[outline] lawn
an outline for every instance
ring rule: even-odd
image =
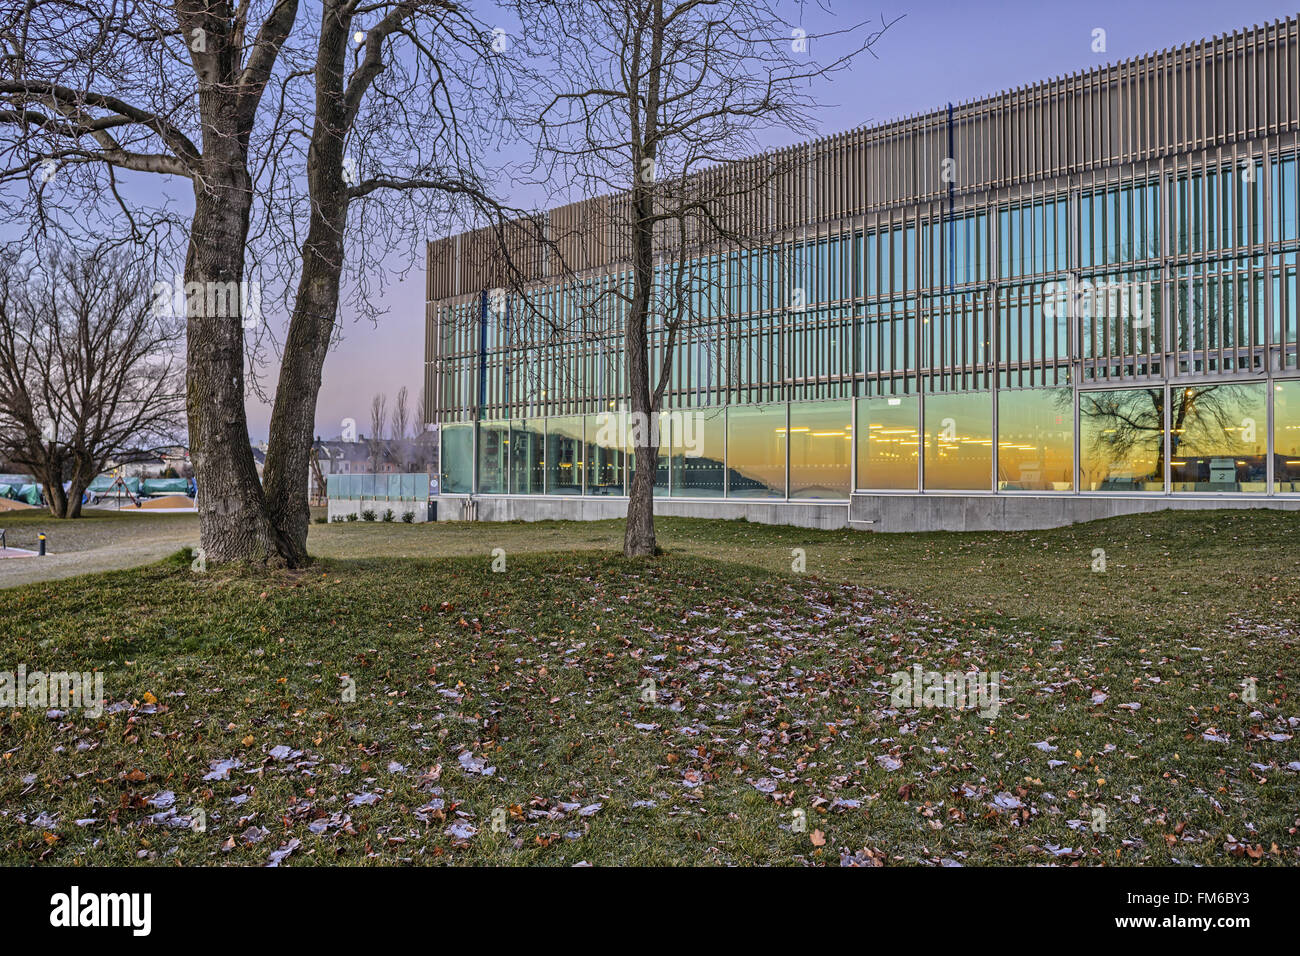
[[[0,669],[102,670],[108,708],[100,718],[21,707],[0,712],[0,859],[7,863],[303,864],[322,863],[685,864],[1264,864],[1300,862],[1300,706],[1296,703],[1300,516],[1263,510],[1135,516],[1051,531],[1003,534],[880,535],[661,518],[662,558],[638,563],[617,555],[620,522],[418,526],[353,524],[312,526],[313,569],[265,577],[232,570],[194,571],[186,554],[144,568],[0,590]],[[894,707],[890,674],[912,670],[999,674],[1000,710]],[[505,552],[505,571],[492,571],[494,548]]]

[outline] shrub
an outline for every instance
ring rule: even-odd
[[[334,515],[330,520],[334,523],[341,523],[347,520],[344,515]]]
[[[413,511],[407,511],[402,514],[401,519],[403,523],[413,523],[414,521],[415,515]]]
[[[382,517],[382,521],[387,522],[394,522],[394,511],[390,508],[386,509]]]
[[[372,509],[366,509],[361,512],[361,520],[372,522],[376,520],[376,512]]]
[[[358,521],[359,515],[355,513],[348,513],[345,519],[349,522],[353,522]]]
[[[322,524],[327,523],[327,518],[324,516],[319,516],[314,519],[314,523],[318,524]]]

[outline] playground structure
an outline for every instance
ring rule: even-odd
[[[176,505],[192,507],[196,492],[194,479],[176,478],[148,478],[128,477],[117,474],[103,474],[94,479],[83,494],[82,503],[97,506],[107,502],[115,503],[120,510],[125,500],[136,508],[147,507],[146,502],[155,501],[169,507]],[[40,507],[46,504],[44,486],[30,475],[0,474],[0,502],[13,502],[9,507]]]
[[[140,508],[146,499],[173,496],[182,496],[191,500],[195,497],[196,489],[193,479],[175,478],[144,479],[117,475],[101,475],[95,479],[87,489],[85,502],[97,506],[107,499],[114,499],[120,510],[123,498],[129,499],[135,507]]]

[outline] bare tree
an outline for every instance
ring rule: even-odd
[[[301,246],[297,289],[280,369],[264,479],[271,514],[301,561],[305,560],[309,518],[306,494],[306,469],[324,360],[336,334],[341,282],[346,272],[354,281],[354,304],[369,310],[366,285],[383,272],[382,253],[393,244],[419,245],[410,239],[444,227],[461,208],[503,216],[484,185],[487,168],[483,162],[510,82],[502,77],[506,57],[492,29],[472,19],[464,5],[447,0],[324,0],[314,57],[310,63],[313,123],[304,160],[308,190],[306,237]],[[290,137],[284,143],[291,150],[306,137]]]
[[[391,420],[391,437],[398,440],[405,440],[408,436],[408,431],[410,420],[410,411],[408,403],[408,386],[402,385],[396,395]]]
[[[548,68],[530,80],[539,95],[525,122],[538,130],[536,181],[572,183],[587,195],[614,192],[607,204],[616,249],[628,249],[630,278],[621,284],[583,281],[570,263],[561,263],[570,280],[591,290],[578,308],[591,317],[590,326],[620,320],[633,431],[626,440],[635,453],[624,542],[626,556],[654,554],[653,488],[659,441],[657,423],[679,339],[700,317],[694,303],[702,281],[695,261],[710,250],[748,245],[755,240],[759,219],[741,213],[743,197],[792,172],[769,157],[729,170],[717,164],[758,153],[758,133],[771,128],[810,132],[816,107],[807,90],[811,82],[843,70],[878,41],[888,25],[855,24],[836,31],[848,51],[823,62],[811,57],[812,45],[829,38],[797,29],[777,0],[550,0],[518,4],[519,17]],[[658,335],[653,361],[650,333]]]
[[[391,415],[391,427],[390,436],[392,449],[398,459],[399,469],[403,472],[408,471],[409,458],[408,431],[410,419],[410,411],[408,403],[408,388],[404,385],[398,389]]]
[[[76,220],[79,207],[88,207],[136,242],[183,235],[188,323],[189,437],[200,479],[200,539],[210,561],[247,560],[293,565],[306,562],[307,483],[315,407],[324,359],[336,336],[341,283],[348,274],[360,312],[374,316],[367,289],[387,248],[456,213],[459,204],[493,207],[480,183],[484,166],[470,136],[492,140],[491,122],[463,118],[464,110],[500,111],[496,37],[451,0],[322,0],[318,25],[299,17],[299,0],[158,0],[92,5],[75,0],[33,0],[0,13],[0,184],[30,181],[29,212],[41,232]],[[248,318],[249,274],[297,276],[280,366],[263,484],[259,482],[246,438],[244,323]],[[184,222],[163,200],[143,214],[117,188],[122,170],[189,179],[194,197],[194,215]],[[216,316],[193,305],[215,291],[238,304]],[[254,343],[273,337],[258,325]]]
[[[422,386],[419,391],[415,406],[413,412],[413,432],[418,440],[426,433],[428,424],[426,420],[425,403],[425,391]]]
[[[249,443],[244,405],[243,318],[247,303],[246,244],[253,200],[253,175],[250,164],[259,105],[297,14],[298,0],[276,0],[273,4],[219,0],[141,0],[137,3],[88,5],[70,0],[31,0],[0,20],[5,75],[0,78],[0,124],[6,128],[4,180],[50,172],[55,187],[90,196],[112,195],[133,227],[137,227],[116,184],[121,170],[189,180],[195,208],[187,230],[183,293],[186,301],[188,441],[198,474],[201,542],[209,560],[284,559],[287,549],[268,515]]]
[[[182,339],[183,322],[155,313],[144,266],[122,254],[101,248],[83,255],[63,250],[41,264],[9,258],[0,261],[0,456],[31,469],[42,483],[52,516],[63,518],[79,517],[83,492],[111,458],[130,448],[174,442],[184,420]]]
[[[370,419],[371,423],[371,433],[368,440],[368,446],[372,473],[378,473],[384,444],[384,432],[387,422],[387,398],[385,393],[376,393],[372,398]]]

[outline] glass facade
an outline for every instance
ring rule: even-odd
[[[545,467],[546,493],[557,495],[581,495],[583,491],[585,465],[584,452],[584,421],[580,416],[548,418],[545,423]]]
[[[495,494],[506,493],[509,462],[510,429],[507,422],[485,422],[480,424],[478,435],[478,489],[480,493]]]
[[[510,472],[510,490],[512,494],[542,494],[544,489],[543,481],[544,457],[544,429],[542,420],[535,420],[531,422],[511,422],[509,448]]]
[[[1071,492],[1074,484],[1074,409],[1073,390],[1068,388],[1025,390],[1003,390],[998,393],[998,489],[1004,491],[1032,491]]]
[[[624,433],[620,426],[619,416],[613,412],[586,416],[586,444],[587,474],[586,495],[624,495],[624,472],[627,456],[624,446]]]
[[[1300,492],[1300,380],[1289,380],[1274,384],[1273,440],[1274,490],[1283,493]]]
[[[1288,85],[1295,45],[1289,29],[1260,38],[1279,54],[1240,74],[1235,55],[1207,46],[1204,78],[1243,92],[1243,110],[1204,111],[1190,86],[1159,92],[1116,67],[1044,99],[1039,88],[955,108],[958,190],[919,167],[892,172],[951,118],[939,114],[822,140],[808,151],[809,170],[786,178],[771,202],[724,209],[777,238],[743,245],[703,237],[683,262],[661,257],[650,305],[650,365],[670,419],[661,430],[654,488],[659,497],[844,501],[855,491],[903,493],[1300,495],[1300,146],[1287,123],[1300,121],[1300,100],[1273,95]],[[597,437],[597,413],[628,404],[623,313],[633,279],[620,237],[602,233],[581,276],[554,271],[555,257],[541,255],[523,288],[479,289],[463,269],[463,242],[493,239],[484,232],[430,243],[427,416],[443,426],[442,493],[623,495],[635,461],[625,436]],[[603,198],[554,219],[602,231]],[[1087,116],[1133,116],[1123,136],[1090,127]],[[1031,109],[1048,137],[1024,137],[1020,124]],[[1192,81],[1182,59],[1164,64],[1171,83]],[[1288,117],[1249,116],[1256,107]]]
[[[996,461],[996,492],[1074,493],[1076,454],[1079,493],[1165,493],[1182,494],[1267,494],[1271,442],[1274,493],[1300,493],[1300,379],[1248,382],[1216,381],[1193,386],[1078,390],[1076,440],[1074,388],[1065,387],[934,394],[870,397],[851,402],[812,402],[669,411],[662,415],[654,491],[656,496],[845,501],[850,495],[855,465],[857,492],[918,492],[919,463],[924,459],[924,491],[987,493]],[[441,494],[626,495],[634,456],[627,419],[616,413],[510,422],[450,423],[441,427]],[[335,483],[331,493],[343,498],[344,485]],[[997,405],[995,457],[993,402]]]
[[[468,494],[474,492],[474,426],[470,424],[444,424],[440,430],[440,490],[446,494]]]
[[[924,397],[924,486],[926,490],[954,490],[989,491],[991,487],[993,459],[993,413],[991,393],[976,392],[959,394],[931,394]]]
[[[916,396],[861,398],[857,404],[858,431],[857,450],[857,487],[861,489],[907,491],[917,491],[919,481],[919,436],[920,402]]]
[[[1160,387],[1081,392],[1079,400],[1079,472],[1080,490],[1092,492],[1161,492],[1164,486],[1164,389]]]
[[[786,405],[732,407],[727,414],[727,494],[731,497],[756,498],[784,498],[786,485]]]
[[[846,499],[849,495],[851,482],[852,433],[852,405],[848,402],[798,403],[790,405],[789,458],[790,498]]]
[[[695,409],[671,413],[670,427],[672,442],[671,473],[671,494],[675,497],[722,497],[725,492],[726,457],[725,450],[726,436],[725,427],[726,417],[724,409]]]
[[[1170,390],[1169,437],[1171,489],[1175,492],[1245,492],[1264,493],[1267,489],[1267,397],[1265,384],[1216,383]]]

